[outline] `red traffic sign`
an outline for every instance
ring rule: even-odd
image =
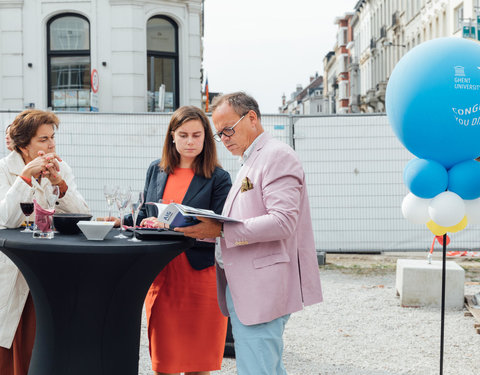
[[[97,93],[99,88],[99,75],[96,69],[93,69],[91,75],[91,88],[93,93]]]

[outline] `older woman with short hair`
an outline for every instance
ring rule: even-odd
[[[55,132],[60,121],[54,113],[38,110],[25,110],[17,116],[9,128],[9,133],[14,150],[0,161],[0,228],[17,228],[26,219],[20,208],[20,202],[31,199],[32,188],[35,187],[35,198],[41,206],[46,207],[46,190],[53,185],[59,186],[60,195],[55,208],[57,212],[89,213],[89,209],[84,199],[77,190],[72,170],[56,153],[55,144]],[[16,266],[0,251],[0,375],[27,375],[35,334],[35,314],[31,297],[25,280]]]

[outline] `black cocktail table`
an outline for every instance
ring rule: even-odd
[[[37,320],[36,336],[29,375],[138,375],[140,330],[143,301],[150,285],[166,264],[183,251],[193,245],[193,239],[181,238],[172,240],[132,242],[113,238],[117,231],[112,230],[104,241],[87,241],[83,234],[73,235],[56,234],[54,239],[33,239],[31,235],[11,230],[0,230],[0,248],[20,269],[30,288],[34,302]]]

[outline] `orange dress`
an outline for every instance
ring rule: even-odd
[[[227,318],[222,315],[218,306],[216,286],[216,277],[214,265],[202,270],[196,270],[191,266],[185,253],[181,253],[164,268],[156,278],[151,286],[145,299],[148,327],[149,346],[153,372],[171,373],[220,370],[222,361],[227,327]],[[193,178],[194,174],[192,169],[178,168],[168,178],[165,188],[163,198],[164,203],[176,202],[181,203]]]

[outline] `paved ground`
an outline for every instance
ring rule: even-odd
[[[325,266],[320,267],[325,303],[312,306],[292,315],[286,327],[284,361],[289,375],[433,375],[439,373],[440,312],[438,308],[401,308],[395,289],[395,266],[398,258],[426,259],[426,253],[387,253],[379,255],[353,254],[327,254]],[[447,310],[445,318],[445,342],[444,375],[478,375],[480,371],[480,336],[473,328],[475,321],[470,317],[465,317],[463,311]],[[465,294],[480,293],[480,258],[457,257],[447,259],[459,263],[466,271]],[[152,375],[148,354],[148,341],[145,336],[144,323],[141,346],[139,375]],[[214,371],[212,375],[236,375],[235,360],[226,358],[220,371]],[[433,259],[441,260],[441,252],[436,252]]]
[[[379,270],[383,268],[395,270],[396,263],[398,258],[407,259],[427,259],[427,252],[387,252],[380,254],[326,254],[326,266],[337,266],[341,268],[346,267],[370,269],[375,269]],[[471,271],[480,271],[480,257],[462,256],[464,257],[456,256],[454,257],[447,257],[447,261],[454,261],[466,269],[467,273]],[[433,254],[432,259],[437,260],[442,260],[442,252],[437,250]]]

